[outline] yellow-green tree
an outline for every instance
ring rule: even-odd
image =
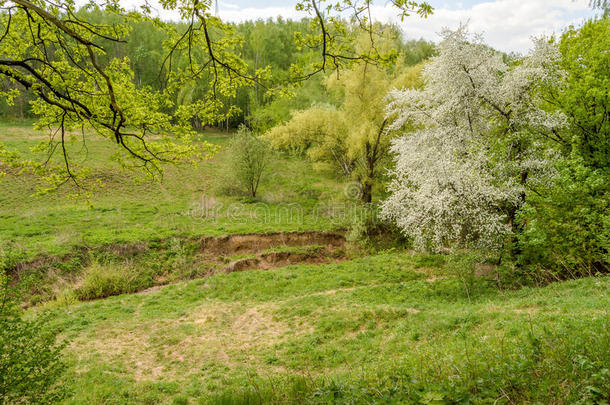
[[[328,88],[341,94],[342,105],[338,107],[317,105],[305,110],[294,113],[290,121],[267,132],[265,136],[276,148],[306,153],[313,163],[316,169],[330,171],[344,176],[360,184],[362,202],[371,203],[373,186],[378,182],[388,161],[390,142],[395,135],[394,131],[389,130],[386,114],[386,96],[392,88],[416,88],[424,85],[420,75],[423,65],[404,67],[398,65],[384,66],[377,64],[363,63],[350,70],[328,78],[325,84]]]
[[[139,11],[127,11],[118,0],[85,2],[86,8],[96,13],[79,13],[77,2],[70,0],[0,0],[0,79],[8,80],[13,88],[0,92],[0,98],[11,104],[24,89],[33,96],[32,112],[40,118],[37,125],[51,129],[48,154],[61,154],[65,165],[48,178],[55,186],[75,177],[66,143],[69,132],[80,129],[86,139],[85,128],[117,145],[117,159],[126,165],[142,166],[148,173],[160,169],[157,163],[189,161],[210,155],[211,145],[194,141],[191,122],[196,119],[201,125],[225,120],[237,113],[237,109],[229,100],[235,99],[239,89],[253,85],[256,89],[269,78],[269,69],[256,63],[252,67],[239,55],[244,42],[233,25],[225,23],[213,14],[213,0],[159,0],[159,6],[165,11],[177,11],[184,25],[169,24],[155,18],[148,1],[136,2]],[[302,0],[292,3],[310,19],[311,32],[295,35],[296,45],[312,50],[312,60],[290,66],[291,76],[286,86],[305,80],[319,73],[338,71],[359,62],[378,63],[391,59],[372,46],[368,52],[358,52],[352,44],[356,32],[366,32],[372,40],[377,35],[375,23],[360,16],[370,15],[371,0],[356,4],[351,1]],[[128,41],[132,22],[149,22],[164,32],[162,63],[154,69],[160,82],[158,86],[137,87],[131,58],[120,55],[111,56],[110,50]],[[426,17],[432,10],[428,3],[411,0],[392,0],[393,7],[401,18],[414,12]],[[206,82],[207,91],[199,98],[178,106],[176,100],[188,100],[182,89],[198,86]],[[0,164],[32,165],[13,158],[9,162],[2,152]],[[102,10],[105,14],[104,23],[92,18]],[[346,13],[358,21],[345,22]],[[45,170],[47,165],[39,165],[33,169]]]

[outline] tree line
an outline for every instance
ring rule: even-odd
[[[316,102],[338,103],[326,89],[322,78],[314,77],[291,90],[291,94],[276,94],[266,91],[288,82],[291,76],[291,69],[295,64],[311,62],[316,56],[316,50],[306,47],[295,47],[295,37],[313,35],[315,30],[309,17],[296,21],[279,18],[227,24],[239,40],[234,52],[247,66],[246,73],[254,79],[258,70],[265,69],[265,77],[236,89],[235,94],[219,97],[223,103],[223,109],[217,120],[205,124],[227,130],[236,129],[241,125],[246,125],[260,131],[264,131],[289,118],[291,110],[305,108]],[[166,45],[174,39],[158,21],[125,19],[102,9],[81,8],[77,13],[79,17],[94,24],[110,26],[119,22],[125,24],[128,35],[120,42],[102,39],[100,43],[106,52],[98,58],[104,66],[113,60],[127,59],[133,72],[133,83],[137,89],[150,88],[159,92],[166,84],[163,80],[163,67],[167,57]],[[414,65],[433,54],[434,48],[432,43],[422,40],[404,40],[398,27],[389,25],[383,29],[391,31],[395,39],[393,45],[405,64]],[[6,120],[33,118],[37,116],[32,102],[37,96],[31,91],[21,91],[12,99],[0,98],[0,118]],[[187,105],[197,100],[206,99],[212,85],[209,80],[202,79],[180,86],[172,97],[176,105]],[[21,89],[20,84],[5,76],[0,76],[0,91],[9,92],[13,89]],[[184,67],[189,64],[188,54],[174,56],[173,65]],[[190,122],[195,130],[202,130],[204,125],[203,118],[195,115]],[[183,23],[165,22],[176,32],[185,31],[187,26]]]

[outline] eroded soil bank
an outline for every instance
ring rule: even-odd
[[[346,239],[340,232],[298,232],[257,233],[195,238],[174,238],[158,241],[107,245],[94,248],[83,246],[64,256],[45,256],[29,261],[17,262],[9,269],[17,282],[26,286],[26,306],[60,298],[67,294],[79,300],[102,298],[109,296],[140,291],[178,281],[209,276],[213,274],[252,270],[268,270],[294,264],[309,264],[318,265],[346,260]]]

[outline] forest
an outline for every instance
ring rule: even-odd
[[[610,401],[610,7],[605,0],[588,4],[594,15],[553,35],[532,38],[528,53],[496,50],[466,22],[439,32],[438,42],[408,37],[399,23],[379,22],[373,0],[301,0],[292,2],[302,19],[272,18],[232,22],[219,19],[216,2],[192,0],[145,2],[131,10],[118,0],[80,4],[69,1],[0,0],[0,404],[403,404],[495,403],[604,404]],[[402,20],[431,18],[436,10],[425,1],[392,0],[385,6]],[[180,15],[180,22],[156,17],[154,7]]]

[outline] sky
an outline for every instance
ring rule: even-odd
[[[373,7],[373,18],[386,22],[395,22],[401,26],[407,39],[417,39],[421,38],[435,42],[439,40],[439,33],[444,28],[456,29],[461,23],[467,23],[471,32],[481,33],[488,44],[497,49],[507,52],[527,53],[532,44],[532,37],[547,36],[558,33],[571,24],[577,25],[596,13],[588,7],[589,0],[463,0],[459,1],[439,0],[427,0],[435,9],[433,15],[425,19],[412,15],[402,22],[397,17],[396,11],[387,1],[378,0]],[[292,19],[299,19],[307,15],[294,9],[295,1],[285,0],[219,0],[219,17],[225,21],[237,22],[247,20],[273,18],[279,16]]]

